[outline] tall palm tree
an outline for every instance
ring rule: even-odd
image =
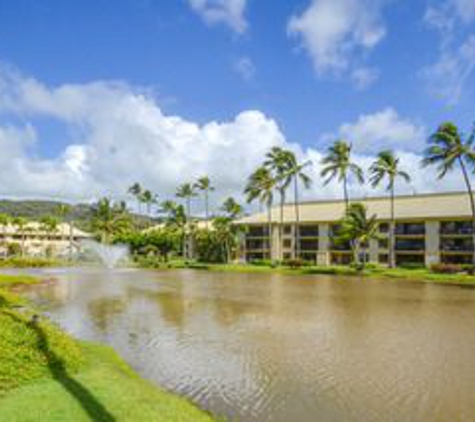
[[[464,137],[453,123],[448,122],[439,126],[437,130],[428,138],[429,145],[425,151],[425,156],[422,162],[422,166],[436,165],[439,179],[444,178],[448,172],[453,171],[456,165],[460,167],[469,197],[472,217],[472,245],[473,250],[472,257],[472,262],[475,266],[475,199],[469,175],[469,168],[475,169],[475,153],[474,149],[475,133],[475,127],[468,137]]]
[[[25,256],[25,249],[26,233],[28,224],[28,220],[24,217],[18,216],[19,217],[15,217],[12,221],[13,225],[16,226],[21,237],[21,256]]]
[[[6,230],[8,226],[11,222],[11,218],[8,214],[2,213],[0,213],[0,226],[2,229],[2,234],[3,234],[1,243],[4,249],[5,256],[6,254],[7,245],[6,236],[7,235]]]
[[[147,214],[150,215],[152,206],[155,202],[156,201],[156,197],[154,195],[151,191],[147,189],[148,190],[143,190],[140,195],[140,200],[146,207]]]
[[[395,183],[398,177],[409,183],[411,179],[408,173],[400,169],[400,161],[391,150],[387,150],[379,153],[375,162],[371,166],[369,170],[370,174],[370,181],[373,187],[378,187],[386,178],[388,182],[387,187],[390,197],[390,220],[391,218],[389,237],[389,263],[391,268],[396,267],[395,252]]]
[[[130,194],[136,199],[138,207],[137,208],[138,212],[141,213],[141,207],[142,199],[141,197],[143,190],[142,186],[137,182],[135,183],[129,187],[128,192]]]
[[[367,261],[367,250],[370,240],[375,239],[379,239],[377,216],[375,214],[368,218],[366,207],[360,203],[352,203],[349,207],[340,225],[337,235],[337,241],[342,242],[349,242],[352,248],[354,262],[358,265],[360,269],[364,269]],[[362,256],[360,260],[360,252]]]
[[[208,228],[209,218],[209,193],[215,189],[212,185],[210,179],[207,175],[198,179],[194,186],[199,190],[204,193],[205,213],[206,225]]]
[[[262,166],[257,169],[249,178],[246,186],[244,192],[246,196],[246,201],[251,204],[253,201],[258,200],[260,204],[265,204],[267,209],[268,231],[269,252],[269,256],[272,257],[272,208],[274,196],[274,190],[276,187],[276,181],[268,168]]]
[[[68,234],[69,242],[69,247],[68,245],[69,253],[69,259],[72,259],[73,247],[73,224],[70,217],[71,216],[72,208],[69,204],[59,204],[56,210],[56,214],[59,219],[62,223],[66,223],[68,225],[69,235]]]
[[[185,246],[184,251],[185,258],[192,258],[191,253],[191,239],[190,235],[191,229],[191,202],[192,198],[197,196],[195,188],[192,184],[188,183],[183,183],[178,189],[176,193],[177,197],[185,200],[186,208],[186,213],[185,217],[186,221],[185,236]]]
[[[279,250],[282,250],[283,227],[284,221],[284,207],[287,189],[291,183],[292,179],[289,175],[289,172],[293,165],[294,159],[293,153],[280,147],[273,147],[267,154],[264,166],[271,171],[276,182],[276,187],[280,197],[280,223],[278,232],[279,236]]]
[[[58,228],[59,222],[57,218],[53,216],[48,215],[43,217],[42,217],[40,221],[41,225],[41,230],[46,233],[46,240],[54,240],[53,235],[57,232]],[[51,245],[46,247],[44,252],[46,256],[49,256],[52,252],[53,245]]]
[[[93,228],[100,236],[101,242],[107,244],[111,243],[113,236],[123,233],[130,229],[131,225],[131,219],[124,203],[117,204],[113,204],[111,200],[107,198],[102,198],[93,208],[93,213],[92,222]]]
[[[321,171],[321,177],[325,179],[324,184],[326,185],[336,178],[340,182],[343,184],[343,190],[346,211],[349,207],[349,199],[348,186],[349,178],[352,174],[360,184],[364,183],[364,179],[363,170],[356,164],[352,161],[351,156],[352,145],[342,140],[337,140],[332,146],[328,148],[327,155],[323,158],[321,163],[323,167]]]
[[[223,203],[220,209],[226,213],[226,217],[232,220],[235,219],[241,215],[243,211],[243,207],[232,197],[228,197]]]
[[[290,153],[288,159],[291,166],[285,176],[285,179],[289,179],[293,183],[294,191],[294,205],[296,221],[296,226],[294,234],[295,248],[295,254],[298,259],[300,256],[300,221],[299,186],[299,182],[302,182],[305,189],[309,189],[312,183],[311,178],[304,172],[305,168],[311,165],[311,161],[306,161],[302,163],[299,163],[294,153]]]

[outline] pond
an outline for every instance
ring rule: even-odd
[[[107,343],[116,349],[139,374],[155,383],[192,400],[203,408],[232,420],[249,421],[441,421],[472,420],[475,413],[475,289],[404,282],[400,283],[328,278],[323,276],[290,276],[275,274],[245,274],[196,271],[167,271],[70,269],[41,270],[41,274],[57,278],[59,282],[35,288],[29,293],[48,315],[70,333],[79,338]]]

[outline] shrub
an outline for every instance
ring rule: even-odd
[[[271,267],[275,264],[274,263],[272,260],[264,259],[254,259],[256,260],[251,260],[250,263],[251,265],[260,266],[267,266]]]
[[[313,265],[312,264],[312,262],[303,260],[304,259],[299,258],[295,258],[293,259],[288,259],[283,261],[283,265],[286,266],[290,267],[292,269],[298,269],[304,267]]]
[[[440,263],[436,264],[431,265],[431,271],[435,273],[444,274],[455,274],[463,272],[463,268],[461,265],[455,264],[449,264]]]

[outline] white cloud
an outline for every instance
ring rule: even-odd
[[[417,125],[408,119],[401,118],[394,108],[387,108],[371,114],[361,115],[355,122],[342,124],[339,128],[336,134],[327,134],[322,137],[326,141],[334,140],[336,138],[342,138],[352,143],[355,152],[362,154],[372,155],[382,150],[387,149],[411,151],[419,151],[423,146],[426,138],[425,129],[421,126]]]
[[[440,5],[428,7],[424,18],[425,22],[429,27],[438,31],[440,39],[439,46],[439,55],[437,60],[423,69],[420,73],[430,92],[436,97],[441,99],[451,106],[458,103],[468,82],[473,76],[475,68],[475,35],[471,34],[465,35],[463,30],[475,20],[475,0],[447,0]]]
[[[244,56],[236,60],[234,64],[234,70],[244,81],[248,82],[254,80],[256,72],[256,68],[252,60],[248,56]]]
[[[386,29],[382,21],[381,14],[383,6],[385,2],[377,0],[314,0],[302,14],[292,16],[288,24],[288,33],[301,39],[303,46],[312,59],[316,71],[318,75],[332,74],[337,76],[345,73],[357,63],[365,53],[370,51],[381,42],[386,33]]]
[[[245,32],[248,26],[248,24],[245,18],[245,12],[247,0],[188,0],[191,7],[207,24],[211,25],[220,24],[224,24],[231,28],[235,32],[240,34]]]
[[[305,194],[307,198],[340,197],[341,187],[336,183],[324,187],[319,179],[320,163],[324,151],[289,143],[274,120],[257,110],[244,111],[228,121],[221,122],[213,121],[200,125],[183,117],[164,114],[156,100],[140,91],[124,84],[101,82],[49,87],[31,78],[26,78],[10,72],[0,71],[0,116],[4,122],[12,115],[16,116],[15,121],[36,121],[38,116],[62,123],[77,136],[56,158],[44,159],[38,153],[38,146],[52,141],[41,137],[41,125],[35,128],[32,123],[21,126],[0,125],[0,195],[14,197],[50,197],[77,200],[93,200],[103,195],[124,198],[128,186],[137,181],[160,195],[161,199],[173,196],[177,185],[204,175],[209,175],[218,189],[213,196],[216,201],[227,195],[239,195],[248,176],[262,161],[265,154],[272,146],[280,146],[294,150],[301,159],[311,159],[314,165],[310,171],[315,181],[314,188]],[[338,135],[348,137],[355,145],[356,160],[367,169],[375,152],[385,147],[391,147],[399,151],[414,177],[414,185],[418,192],[460,187],[461,182],[458,173],[436,186],[433,170],[422,173],[419,169],[420,156],[410,151],[423,135],[423,129],[400,117],[395,110],[389,108],[370,115],[361,116],[356,122],[344,124],[338,129]],[[367,195],[376,193],[366,186],[361,187],[351,184],[352,195]],[[411,188],[402,186],[405,191]]]

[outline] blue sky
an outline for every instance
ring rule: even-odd
[[[122,98],[133,95],[145,98],[165,116],[175,116],[202,129],[214,121],[219,125],[231,124],[241,112],[258,111],[265,119],[265,124],[277,124],[272,140],[263,140],[247,126],[251,144],[262,143],[262,147],[279,142],[289,143],[307,155],[321,153],[333,137],[360,134],[370,140],[351,139],[363,159],[375,153],[379,145],[415,155],[421,152],[424,137],[442,121],[453,120],[467,130],[475,119],[475,0],[298,0],[292,1],[252,0],[47,0],[0,1],[0,57],[3,79],[10,86],[21,86],[26,80],[34,80],[54,100],[55,92],[63,87],[72,87],[81,93],[92,83],[102,84],[107,93]],[[15,142],[21,145],[16,160],[30,172],[45,172],[45,166],[55,174],[63,166],[70,146],[80,146],[82,155],[88,155],[105,129],[91,116],[71,117],[36,104],[32,107],[27,93],[10,92],[0,85],[0,128],[18,131]],[[4,189],[7,195],[66,195],[64,186],[47,190],[44,180],[30,190]],[[176,180],[162,184],[163,175],[151,170],[146,174],[136,173],[136,177],[167,191]],[[136,140],[146,131],[155,132],[138,118],[120,133],[139,127]],[[94,188],[94,195],[116,191],[117,187],[106,180]],[[241,174],[234,180],[228,180],[222,189],[232,193],[245,176]],[[149,145],[137,140],[137,151],[163,143],[161,135]],[[210,157],[201,170],[214,174]],[[92,166],[91,160],[82,157],[83,171]],[[88,96],[89,110],[93,110],[98,99]],[[119,133],[112,118],[107,132]],[[85,198],[88,191],[78,190],[73,196]],[[135,107],[130,114],[143,114]],[[107,115],[100,124],[107,126]],[[175,143],[173,135],[166,142]],[[205,146],[213,142],[202,140]]]

